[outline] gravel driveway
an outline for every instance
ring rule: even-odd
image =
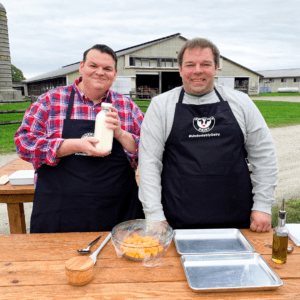
[[[279,173],[278,184],[274,194],[275,199],[278,200],[293,198],[300,198],[300,125],[295,125],[297,126],[292,126],[279,128],[275,128],[271,129],[271,131],[275,144],[279,167]]]
[[[275,200],[280,201],[278,200],[293,198],[300,198],[300,124],[295,126],[293,126],[278,128],[272,128],[271,131],[275,144],[279,167],[279,178],[277,187],[274,194]],[[9,233],[9,228],[6,204],[0,204],[0,234]],[[32,209],[32,203],[24,203],[27,229],[29,229],[30,217]],[[18,156],[15,154],[11,155],[4,155],[0,156],[0,167],[4,165]]]

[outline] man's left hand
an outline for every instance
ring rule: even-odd
[[[113,107],[111,107],[111,112],[107,112],[106,115],[106,120],[105,120],[108,129],[112,129],[114,132],[114,138],[116,138],[127,151],[131,153],[136,153],[136,142],[134,138],[131,133],[126,131],[121,128],[121,121],[119,117],[117,109]]]
[[[250,228],[252,231],[261,232],[266,232],[271,230],[271,215],[268,214],[263,212],[257,211],[252,211],[250,218]]]
[[[123,131],[121,127],[121,121],[119,117],[117,109],[114,107],[110,107],[110,109],[111,111],[106,113],[106,118],[107,128],[110,129],[114,130],[114,136],[117,140],[118,139],[123,135]]]

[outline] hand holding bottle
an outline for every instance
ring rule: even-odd
[[[105,121],[107,125],[107,128],[113,130],[114,134],[113,136],[117,139],[118,139],[123,135],[123,131],[121,127],[121,121],[119,117],[117,109],[115,107],[111,106],[110,109],[111,110],[107,112],[105,116],[106,116],[106,120]]]
[[[107,123],[108,119],[111,122],[110,120],[113,119],[106,115],[109,114],[111,109],[113,109],[112,105],[109,103],[102,103],[101,106],[101,111],[97,114],[95,124],[95,129],[94,136],[98,141],[95,145],[96,149],[97,149],[110,152],[112,150],[113,138],[114,131],[113,130]]]
[[[102,103],[101,108],[103,109],[98,114],[96,118],[95,131],[95,138],[100,141],[94,145],[99,149],[106,150],[110,152],[111,150],[113,137],[130,153],[136,153],[136,142],[134,138],[130,132],[123,130],[121,126],[121,121],[117,109],[112,106],[106,103]],[[107,141],[104,142],[105,146],[101,146],[102,143],[101,138],[102,135],[104,135],[108,138],[103,138]]]

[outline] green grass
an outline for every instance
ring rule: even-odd
[[[150,102],[150,101],[136,100],[133,101],[138,105],[145,105],[149,106]]]
[[[147,109],[146,107],[140,107],[140,108],[143,113],[146,113]]]
[[[253,95],[249,97],[274,97],[275,95],[275,97],[279,96],[277,97],[284,96],[300,96],[300,93],[263,93],[256,95],[255,96]]]
[[[0,111],[11,110],[26,110],[31,104],[31,102],[24,102],[22,103],[14,103],[4,104],[0,104]],[[24,114],[25,113],[6,113],[4,114],[0,114],[0,122],[15,121],[22,121]],[[0,131],[1,131],[5,128],[6,125],[1,125],[0,127]],[[1,130],[1,126],[3,126],[5,127]]]
[[[300,223],[300,199],[290,199],[285,201],[285,210],[287,213],[287,217],[286,222],[289,223]],[[272,207],[272,220],[271,218],[272,227],[273,227],[277,226],[278,222],[278,213],[280,209],[280,206],[279,206],[275,205],[277,206]]]
[[[15,121],[22,121],[24,114],[25,113],[9,113],[7,114],[0,114],[0,122]],[[4,126],[6,125],[2,125],[0,126]]]
[[[0,105],[0,109],[1,111],[6,110],[26,110],[31,104],[31,102],[24,102],[22,103],[18,103],[16,104],[12,103],[6,104],[2,104]]]
[[[16,151],[14,141],[14,135],[18,128],[19,128],[20,124],[12,124],[10,125],[0,125],[0,154],[6,154],[15,153]]]
[[[281,127],[295,125],[300,124],[300,103],[296,102],[292,102],[270,101],[254,101],[254,102],[262,114],[269,128]]]
[[[134,101],[140,108],[142,112],[146,113],[147,109],[150,103],[150,101],[134,100]],[[147,107],[143,107],[143,106],[147,106]]]
[[[15,153],[16,151],[14,141],[14,134],[21,124],[12,124],[10,125],[0,125],[0,154],[6,154]],[[25,102],[21,103],[16,103],[2,104],[0,105],[0,109],[1,111],[6,110],[26,110],[31,104],[31,102]],[[0,114],[0,122],[15,121],[22,121],[24,114],[25,113],[8,113],[6,114]]]

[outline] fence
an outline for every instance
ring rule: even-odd
[[[141,98],[141,101],[148,101],[150,102],[152,97],[148,97],[151,94],[145,93],[138,93],[132,92],[129,94],[123,94],[127,96],[128,96],[132,99],[133,98]],[[0,101],[0,104],[13,103],[19,103],[31,101],[31,103],[35,102],[38,97],[32,95],[30,99],[18,100],[4,101]],[[25,113],[26,110],[0,110],[0,114],[17,113]],[[0,122],[0,125],[21,124],[23,122],[21,121],[8,121],[4,122]],[[140,107],[148,107],[148,105],[137,105]],[[145,95],[146,97],[147,95],[147,99],[144,99]],[[153,94],[153,92],[151,96],[155,96]]]
[[[150,100],[155,96],[159,94],[159,90],[156,88],[151,88],[147,86],[139,86],[135,91],[131,91],[129,95],[131,99],[135,98],[139,98],[137,99],[134,100]]]
[[[8,100],[0,101],[0,104],[17,103],[22,103],[30,101],[32,103],[36,101],[37,97],[33,96],[32,95],[30,99],[16,100]],[[0,114],[17,113],[25,113],[26,110],[0,110]],[[8,121],[4,122],[0,122],[0,125],[20,124],[23,122],[21,121]]]

